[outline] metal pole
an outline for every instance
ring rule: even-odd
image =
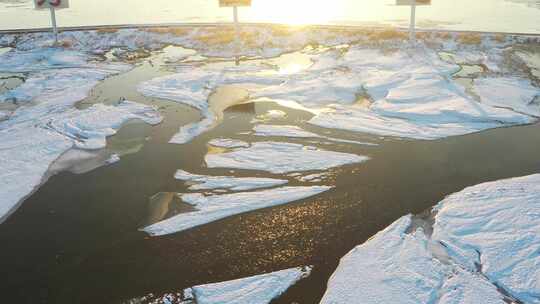
[[[413,46],[415,44],[415,40],[416,36],[415,31],[415,25],[416,7],[416,0],[412,0],[411,10],[410,25],[409,33],[410,35],[410,42]]]
[[[55,45],[59,44],[58,43],[58,31],[57,26],[55,13],[55,9],[52,7],[50,7],[51,18],[51,22],[52,24],[55,41]]]
[[[238,17],[238,10],[237,6],[234,6],[233,9],[234,20],[235,34],[235,52],[236,65],[239,65],[239,55],[238,57],[240,46],[240,33]]]

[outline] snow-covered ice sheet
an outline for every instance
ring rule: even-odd
[[[175,175],[176,179],[193,183],[188,189],[193,191],[198,190],[206,190],[225,189],[233,191],[243,191],[280,186],[288,183],[288,181],[279,179],[267,178],[243,177],[221,176],[214,176],[198,175],[192,174],[183,170],[178,170]]]
[[[324,150],[309,146],[305,146],[298,144],[278,142],[257,142],[252,144],[249,148],[239,148],[229,152],[217,154],[208,154],[205,158],[208,167],[213,168],[224,168],[267,171],[273,173],[278,174],[303,171],[318,170],[324,170],[349,164],[361,163],[369,160],[369,157],[345,153]]]
[[[193,206],[197,211],[182,213],[142,229],[144,231],[153,236],[167,235],[202,225],[231,216],[264,208],[281,205],[314,196],[331,189],[329,186],[313,186],[311,187],[284,187],[259,191],[207,196],[198,193],[188,194],[183,194],[181,197],[184,202]]]
[[[360,299],[362,303],[460,303],[507,303],[518,300],[524,303],[540,303],[540,258],[537,251],[540,244],[540,174],[525,177],[503,180],[473,186],[446,198],[434,209],[436,213],[432,236],[427,235],[422,228],[411,228],[412,216],[405,216],[363,244],[355,248],[342,259],[338,268],[328,282],[328,290],[320,303],[350,303]]]
[[[540,181],[540,174],[524,177],[516,178],[487,183],[471,187],[448,197],[435,208],[437,212],[435,219],[434,230],[432,238],[446,245],[453,260],[469,269],[475,269],[480,264],[481,271],[489,280],[505,290],[514,297],[525,303],[540,303],[540,256],[538,252],[540,245]]]

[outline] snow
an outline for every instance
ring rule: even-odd
[[[350,164],[361,163],[369,160],[370,157],[324,150],[309,146],[305,146],[298,144],[278,142],[257,142],[252,144],[249,148],[240,148],[229,152],[218,154],[208,154],[205,158],[208,168],[224,168],[267,171],[271,173],[278,174],[303,171],[318,170],[323,170]]]
[[[282,294],[289,288],[301,280],[309,276],[311,272],[312,267],[298,267],[255,276],[236,280],[192,287],[188,294],[191,292],[193,298],[197,304],[214,304],[218,303],[239,304],[249,303],[252,304],[267,304]]]
[[[266,190],[228,194],[208,196],[199,193],[183,194],[181,197],[184,202],[193,206],[197,211],[179,214],[158,223],[145,227],[142,230],[153,236],[158,236],[170,234],[186,230],[228,217],[239,214],[261,209],[285,204],[317,195],[332,188],[325,186],[314,186],[312,187],[284,187]]]
[[[536,96],[540,96],[540,89],[535,87],[527,80],[516,78],[503,77],[499,78],[481,78],[474,81],[474,92],[479,95],[483,104],[488,104],[497,107],[509,108],[521,113],[533,116],[540,117],[540,104],[533,104],[532,102]]]
[[[328,282],[328,288],[321,303],[350,303],[358,298],[364,303],[479,303],[504,303],[520,301],[524,303],[540,303],[539,294],[540,261],[537,250],[540,244],[540,174],[504,180],[480,184],[451,195],[439,203],[434,209],[436,213],[432,235],[426,234],[422,228],[411,229],[412,215],[403,217],[381,232],[343,257],[339,266]]]
[[[263,178],[245,177],[245,178],[226,176],[213,176],[195,175],[182,170],[178,170],[175,175],[175,178],[179,180],[195,183],[189,187],[189,190],[195,191],[196,190],[206,190],[225,189],[233,191],[243,191],[264,188],[268,188],[276,186],[280,186],[288,183],[288,181],[284,180],[268,178]]]

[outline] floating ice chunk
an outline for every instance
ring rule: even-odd
[[[540,117],[540,104],[533,103],[536,96],[540,96],[540,89],[533,86],[528,80],[515,78],[481,78],[475,80],[473,90],[481,99],[482,103],[503,108],[509,108],[518,112],[533,116]]]
[[[245,178],[225,176],[213,176],[195,175],[182,170],[178,170],[175,175],[175,178],[184,181],[194,182],[194,185],[189,186],[189,190],[204,190],[227,189],[233,191],[243,191],[264,188],[268,188],[283,185],[288,183],[288,181],[284,180],[268,178],[259,178],[249,177]]]
[[[474,186],[449,196],[435,207],[436,214],[431,237],[427,237],[421,228],[411,232],[411,216],[405,216],[363,244],[355,248],[342,259],[340,265],[329,281],[327,291],[321,303],[350,303],[360,298],[363,303],[431,303],[436,299],[438,303],[539,303],[540,284],[538,278],[540,274],[538,248],[540,244],[540,174],[498,181]]]
[[[106,161],[107,164],[112,164],[116,163],[120,161],[120,156],[117,154],[112,154]]]
[[[313,266],[291,268],[289,269],[224,282],[201,285],[188,288],[180,292],[171,293],[159,296],[151,294],[140,298],[130,300],[124,303],[149,303],[156,304],[160,303],[193,304],[248,304],[267,304],[284,293],[292,286],[301,280],[307,278],[311,273]]]
[[[298,180],[304,182],[322,182],[326,177],[327,179],[328,175],[327,173],[314,173],[316,174],[312,174],[304,176],[298,177]]]
[[[217,139],[213,139],[207,143],[209,144],[216,147],[227,148],[233,148],[248,147],[251,145],[248,143],[240,140],[228,139],[219,138]]]
[[[491,281],[495,283],[511,295],[524,303],[540,303],[538,296],[540,292],[540,256],[538,252],[540,243],[540,175],[533,175],[525,177],[516,178],[481,184],[464,190],[448,197],[436,207],[437,213],[434,226],[433,239],[443,242],[451,249],[451,257],[466,266],[474,267],[475,263],[480,265],[482,273]]]
[[[157,236],[175,233],[196,227],[231,216],[259,209],[286,204],[287,203],[317,195],[332,188],[325,186],[314,186],[312,187],[284,187],[273,189],[259,191],[207,196],[198,193],[182,195],[182,200],[187,203],[192,205],[197,211],[179,214],[175,216],[142,229],[150,235]]]
[[[196,286],[191,288],[188,292],[184,291],[184,294],[192,294],[194,301],[198,304],[215,304],[219,303],[236,304],[243,304],[247,303],[254,304],[267,304],[284,293],[288,289],[299,281],[309,276],[311,272],[312,267],[298,267],[241,279],[219,283]]]
[[[257,142],[252,144],[250,148],[241,148],[233,151],[220,154],[209,154],[204,157],[209,168],[228,168],[266,171],[277,174],[302,171],[319,170],[323,170],[348,164],[361,163],[369,160],[369,157],[337,152],[323,150],[308,146],[298,144],[275,142]]]

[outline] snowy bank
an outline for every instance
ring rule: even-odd
[[[321,303],[349,303],[360,300],[364,303],[432,303],[505,303],[521,301],[521,303],[540,303],[540,259],[538,253],[540,242],[540,174],[482,184],[465,189],[446,198],[434,209],[436,213],[432,235],[420,227],[415,229],[411,215],[405,216],[363,244],[355,248],[342,259],[338,268],[328,282],[328,288]]]

